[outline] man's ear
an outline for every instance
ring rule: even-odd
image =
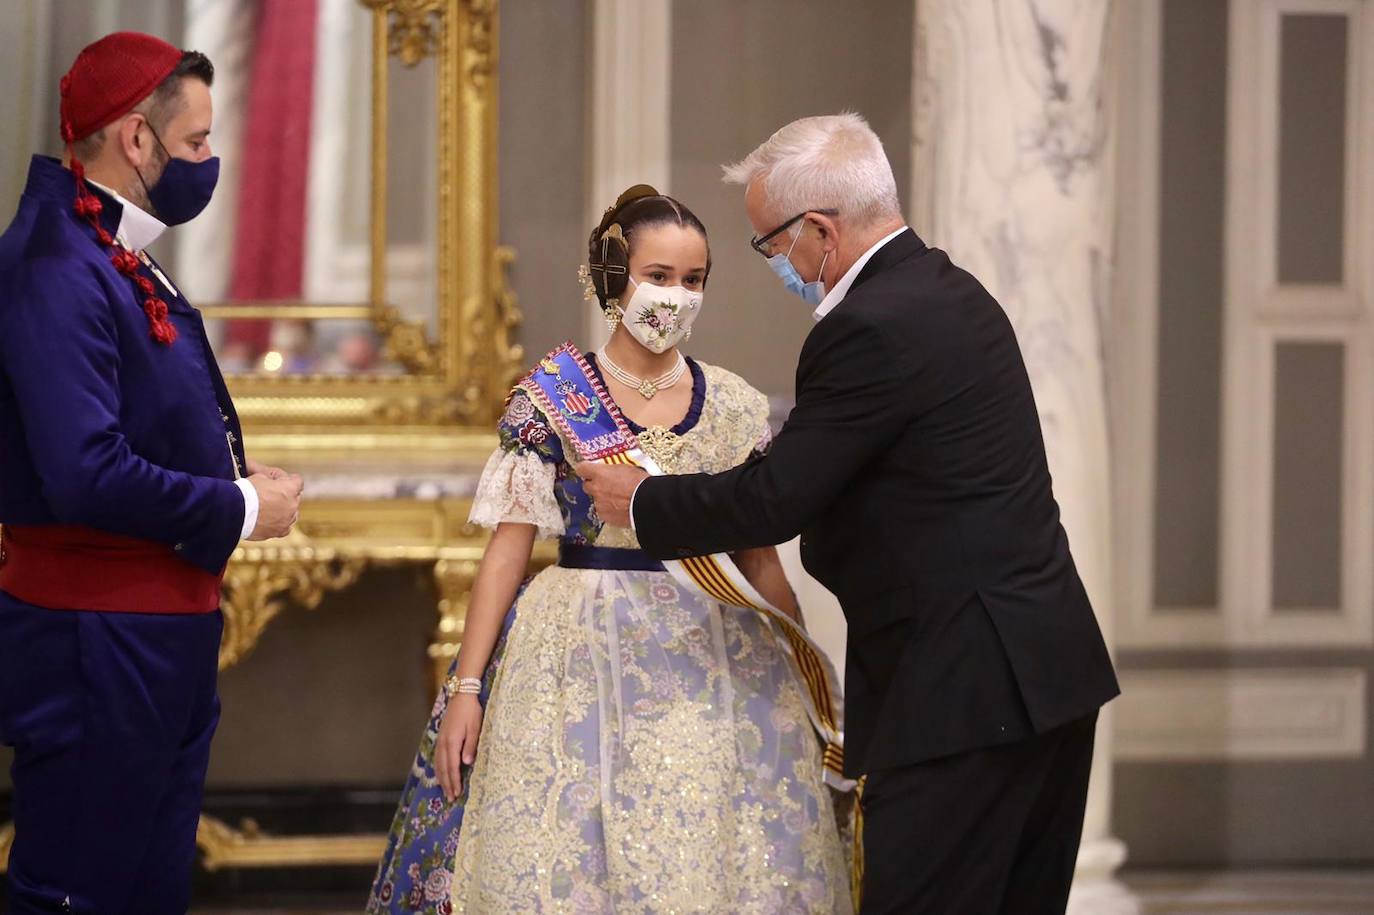
[[[132,113],[121,120],[112,131],[122,154],[128,163],[136,167],[145,164],[148,154],[147,145],[149,141],[142,134],[141,127],[146,122],[141,114]],[[107,142],[112,138],[107,137]]]
[[[812,224],[815,228],[822,243],[827,246],[828,251],[831,247],[838,248],[838,240],[837,225],[832,217],[819,213],[808,213],[805,220]]]

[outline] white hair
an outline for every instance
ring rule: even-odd
[[[839,114],[803,118],[785,125],[740,162],[723,167],[725,182],[748,186],[761,181],[769,211],[777,220],[785,220],[801,212],[830,208],[838,210],[840,220],[861,228],[901,214],[894,175],[881,141],[862,116],[852,111]]]

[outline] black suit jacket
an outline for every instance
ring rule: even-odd
[[[634,518],[642,547],[662,559],[782,543],[801,533],[803,561],[808,571],[838,596],[847,618],[846,771],[852,776],[1024,738],[1087,715],[1119,692],[1107,649],[1073,562],[1052,490],[1037,411],[1014,330],[999,304],[973,277],[907,230],[877,251],[858,275],[844,301],[807,336],[797,371],[795,408],[767,455],[723,474],[650,478],[635,493]]]

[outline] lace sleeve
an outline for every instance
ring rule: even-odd
[[[471,523],[491,529],[504,522],[533,524],[539,528],[539,537],[550,538],[562,535],[565,526],[556,495],[557,472],[563,458],[561,443],[547,419],[523,390],[516,389],[511,396],[498,426],[500,446],[489,460],[480,480],[469,519]]]
[[[503,448],[497,450],[488,461],[480,480],[469,517],[471,523],[491,529],[502,523],[522,523],[536,525],[540,538],[556,538],[563,533],[565,525],[555,493],[556,466],[544,460],[537,452],[519,449],[509,450]]]

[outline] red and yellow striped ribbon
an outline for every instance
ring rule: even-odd
[[[748,597],[734,581],[731,572],[724,568],[720,556],[708,555],[664,562],[678,562],[692,582],[705,594],[723,603],[755,610],[777,621],[786,637],[823,729],[828,734],[839,734],[840,728],[835,716],[833,699],[824,664],[813,645],[792,620],[786,618],[770,606],[762,606]],[[843,747],[837,742],[827,738],[823,754],[823,762],[826,768],[843,780]],[[605,457],[605,462],[631,466],[642,466],[628,452]]]

